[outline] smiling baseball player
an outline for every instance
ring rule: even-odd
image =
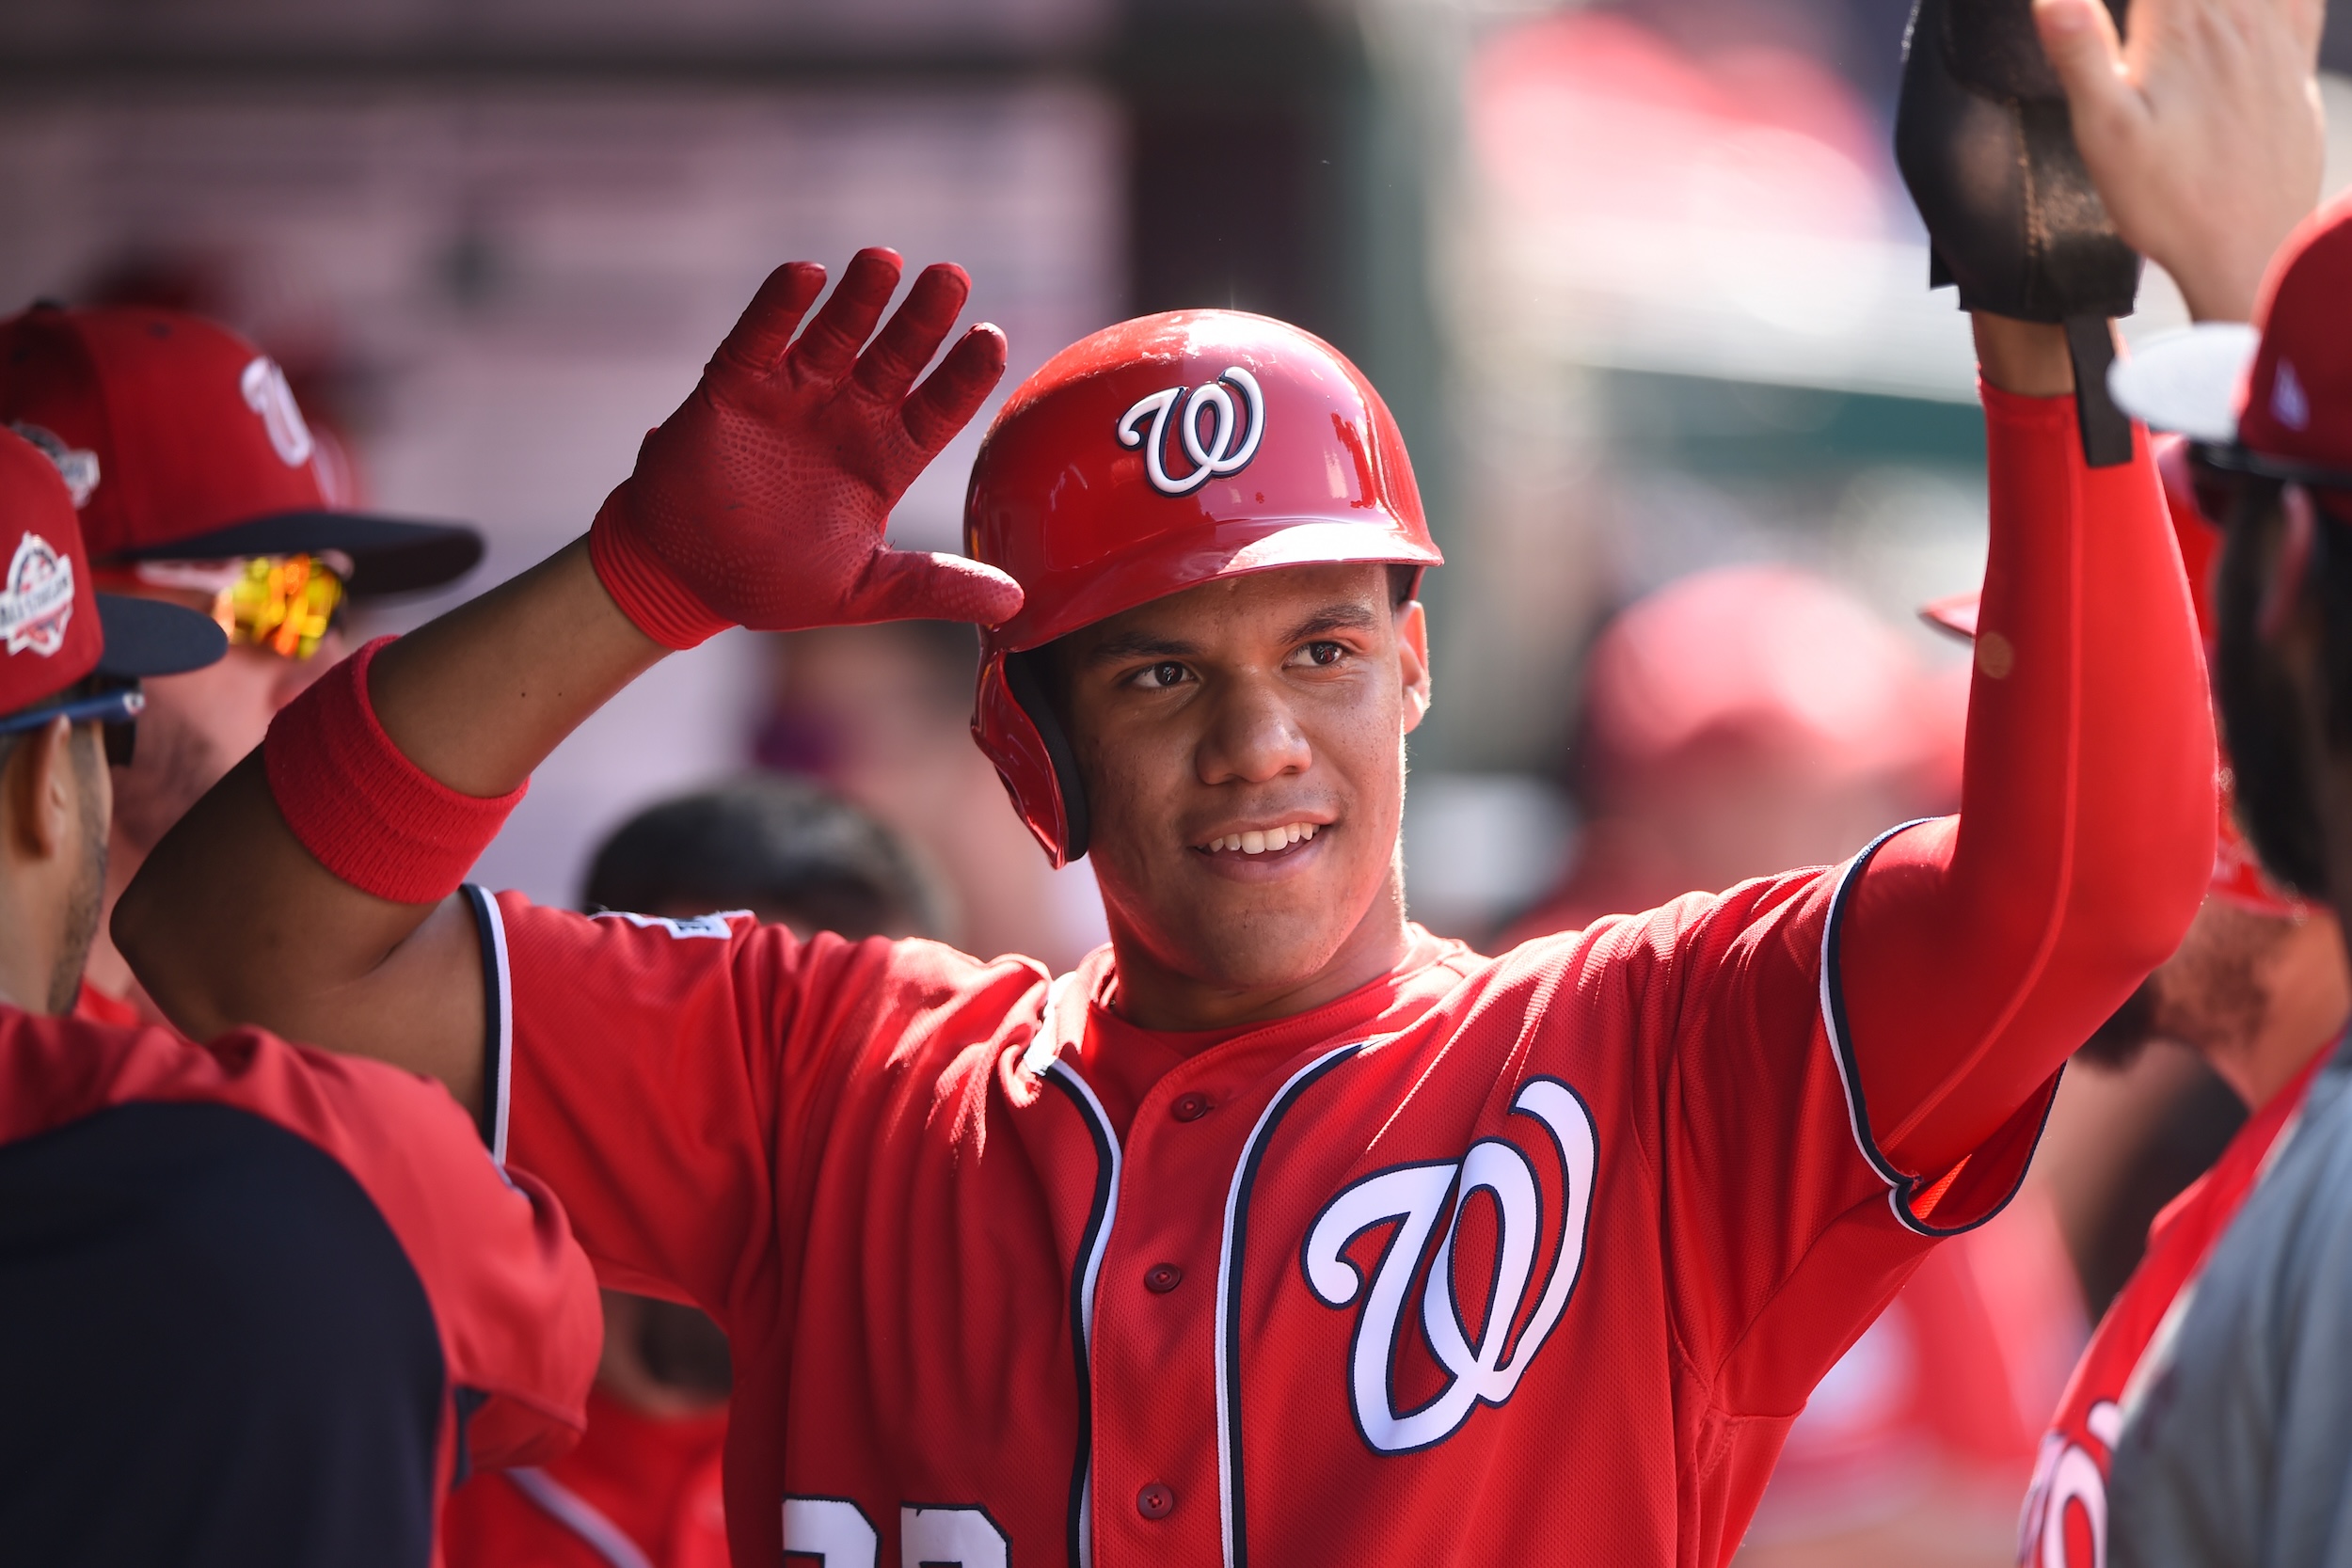
[[[738,1366],[726,1500],[739,1563],[1719,1563],[1734,1550],[1790,1418],[1931,1243],[1995,1212],[2022,1175],[2062,1061],[2179,938],[2213,852],[2212,733],[2188,599],[2143,436],[2105,467],[2085,461],[2061,331],[1979,315],[1994,523],[1962,816],[1897,830],[1845,866],[1797,871],[1483,958],[1407,922],[1397,858],[1405,738],[1432,701],[1419,573],[1437,562],[1400,435],[1370,384],[1327,345],[1279,322],[1222,310],[1129,321],[1056,356],[1004,405],[971,478],[965,561],[887,549],[888,509],[985,396],[1004,362],[995,330],[976,326],[917,384],[966,298],[959,270],[931,267],[877,335],[899,263],[867,250],[812,317],[824,274],[802,262],[775,273],[580,544],[403,641],[371,645],[279,717],[269,741],[174,831],[124,899],[116,934],[154,996],[190,1028],[244,1017],[437,1075],[560,1193],[609,1284],[694,1301],[728,1328]],[[541,757],[640,671],[732,625],[784,628],[921,615],[986,625],[974,731],[1050,857],[1092,856],[1114,937],[1070,975],[918,942],[801,940],[741,916],[586,918],[459,886]]]

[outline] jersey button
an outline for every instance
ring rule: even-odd
[[[1172,1490],[1163,1483],[1153,1482],[1143,1486],[1137,1495],[1136,1505],[1139,1513],[1146,1519],[1156,1520],[1165,1518],[1172,1512],[1175,1505],[1175,1496]]]
[[[1144,1275],[1144,1283],[1147,1290],[1153,1293],[1166,1293],[1176,1288],[1184,1275],[1181,1267],[1171,1262],[1161,1262],[1148,1269]]]
[[[1207,1097],[1199,1093],[1188,1093],[1177,1098],[1170,1105],[1170,1114],[1181,1122],[1190,1122],[1198,1119],[1206,1114],[1212,1106]]]

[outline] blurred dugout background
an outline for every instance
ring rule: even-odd
[[[1482,0],[60,0],[0,9],[0,303],[117,294],[190,304],[240,325],[286,363],[315,419],[342,436],[355,485],[381,507],[478,520],[492,541],[476,590],[576,535],[769,264],[877,241],[971,267],[976,309],[1008,327],[1017,377],[1064,343],[1125,313],[1226,303],[1299,320],[1362,362],[1405,421],[1450,566],[1433,581],[1441,702],[1417,743],[1408,847],[1417,912],[1440,927],[1485,936],[1540,898],[1579,850],[1572,753],[1581,659],[1611,610],[1699,567],[1772,560],[1817,569],[1878,610],[1929,677],[1961,660],[1909,621],[1914,603],[1973,584],[1981,550],[1980,449],[1963,320],[1922,286],[1925,250],[1886,154],[1903,0],[1654,0],[1580,9]],[[738,634],[662,668],[557,754],[483,872],[548,899],[571,895],[586,844],[649,797],[759,761],[833,775],[915,835],[961,891],[963,941],[1070,960],[1101,932],[1087,875],[1039,872],[959,736],[961,643],[920,634],[847,634],[803,650]],[[915,489],[896,523],[905,543],[951,547],[972,434]],[[2137,331],[2178,318],[2169,290],[2153,278]]]
[[[478,521],[492,543],[474,592],[577,535],[771,264],[882,243],[973,271],[976,310],[1009,329],[1015,380],[1066,342],[1127,313],[1231,304],[1291,318],[1328,337],[1367,369],[1404,422],[1449,566],[1431,580],[1439,703],[1415,743],[1406,848],[1417,916],[1471,939],[1698,884],[1850,852],[1880,825],[1949,804],[1965,657],[1913,621],[1918,602],[1975,586],[1983,555],[1981,444],[1964,319],[1925,287],[1926,248],[1887,152],[1905,0],[1633,0],[1577,8],[1503,0],[53,0],[0,6],[0,309],[42,296],[141,298],[220,315],[274,352],[373,504]],[[769,639],[736,632],[662,666],[556,753],[480,874],[567,903],[592,844],[646,800],[756,765],[821,776],[909,836],[952,891],[955,941],[1070,962],[1103,935],[1089,872],[1047,873],[967,739],[969,633],[920,626]],[[2014,1397],[1987,1419],[1994,1481],[1962,1526],[1920,1502],[1952,1485],[1883,1432],[1922,1425],[1888,1402],[1943,1398],[1909,1371],[1949,1335],[1893,1312],[1829,1382],[1752,1544],[1760,1562],[2000,1562],[2018,1462],[2082,1331],[2071,1303],[2023,1307],[2041,1274],[1975,1256],[1973,1282],[1935,1287],[2017,1339],[1955,1370],[2001,1362]],[[2071,1075],[2037,1169],[2094,1313],[2130,1268],[2148,1212],[2207,1161],[2233,1121],[2225,1097],[2175,1048],[2122,1075]],[[975,429],[910,496],[894,527],[904,544],[952,548]],[[2179,323],[2178,296],[2152,275],[2132,336]],[[2352,129],[2352,95],[2329,80],[2334,122]],[[1910,1539],[1867,1533],[1909,1509]]]

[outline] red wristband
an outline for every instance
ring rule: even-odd
[[[528,782],[504,797],[486,799],[461,794],[428,775],[399,750],[375,717],[366,677],[374,654],[392,638],[373,640],[321,678],[274,718],[262,747],[265,775],[278,809],[294,836],[328,871],[356,888],[392,902],[434,903],[454,893],[528,789]]]
[[[640,541],[627,520],[627,481],[611,494],[594,520],[589,533],[590,560],[599,580],[627,617],[649,637],[674,650],[691,649],[735,624],[712,612],[680,584],[674,574]]]

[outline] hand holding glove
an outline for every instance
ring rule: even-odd
[[[901,259],[887,249],[866,249],[853,258],[834,293],[795,341],[794,334],[825,284],[823,268],[793,261],[771,273],[709,363],[693,393],[642,446],[634,472],[609,498],[590,531],[590,551],[598,578],[634,625],[671,648],[689,648],[733,624],[769,631],[921,617],[997,624],[1018,611],[1023,591],[1000,571],[959,557],[889,549],[883,539],[889,513],[912,482],[979,408],[1006,368],[1006,339],[993,325],[974,325],[918,387],[915,381],[964,306],[970,279],[952,264],[928,267],[878,336],[873,330],[900,277]]]
[[[2327,142],[2315,71],[2324,8],[2321,0],[2131,0],[2128,40],[2098,0],[2034,0],[2035,20],[2057,79],[2062,82],[2081,155],[2122,239],[2148,254],[2174,277],[2199,321],[2249,321],[2267,262],[2293,228],[2313,210],[2320,194]]]

